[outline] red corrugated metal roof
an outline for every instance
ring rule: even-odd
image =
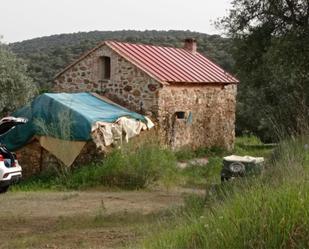
[[[125,43],[123,42],[107,41],[106,44],[112,49],[143,70],[162,82],[171,83],[225,83],[225,84],[238,82],[238,80],[198,52],[194,53],[194,54],[186,50],[181,48],[165,47],[149,45]]]
[[[57,77],[76,64],[84,58],[105,44],[120,55],[147,73],[152,77],[164,84],[165,83],[222,83],[226,84],[233,83],[238,83],[237,79],[212,62],[201,54],[197,52],[193,54],[185,49],[179,48],[156,46],[152,45],[136,44],[112,41],[106,41],[87,52],[78,59],[56,75]]]

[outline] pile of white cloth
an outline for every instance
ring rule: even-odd
[[[103,122],[99,121],[95,123],[92,127],[92,131],[91,133],[93,141],[96,143],[97,147],[103,151],[105,151],[106,147],[112,145],[121,145],[124,139],[127,143],[131,137],[139,135],[141,131],[147,130],[153,128],[154,126],[153,122],[149,118],[145,117],[147,122],[145,123],[141,121],[130,118],[124,117],[120,117],[116,122],[112,123]]]

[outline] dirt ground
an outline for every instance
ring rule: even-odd
[[[100,248],[107,249],[124,247],[134,243],[145,234],[145,230],[149,228],[159,220],[164,218],[164,213],[168,210],[183,204],[183,197],[192,191],[178,190],[169,191],[139,191],[117,192],[85,191],[81,192],[10,192],[0,196],[0,248],[12,248],[16,249],[21,248],[75,248]]]

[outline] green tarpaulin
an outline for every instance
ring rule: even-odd
[[[26,117],[29,121],[27,124],[18,126],[1,138],[1,142],[8,146],[8,150],[15,150],[24,146],[34,135],[42,136],[42,135],[55,137],[66,140],[79,141],[84,141],[91,140],[91,126],[97,121],[110,122],[114,122],[120,117],[127,116],[138,120],[145,121],[144,116],[117,105],[104,100],[88,93],[75,93],[71,94],[65,93],[57,93],[53,94],[47,93],[37,97],[28,105],[13,113],[12,116],[19,117]]]

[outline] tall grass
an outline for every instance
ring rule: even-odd
[[[246,249],[309,248],[309,189],[308,174],[309,160],[308,151],[309,137],[303,136],[296,138],[292,138],[281,143],[275,151],[271,161],[267,166],[266,173],[257,178],[242,180],[219,186],[207,192],[204,213],[200,217],[184,215],[175,221],[168,230],[164,230],[142,242],[141,249],[188,249],[201,248],[222,249],[235,248]]]
[[[193,150],[189,147],[184,147],[179,150],[178,149],[175,153],[176,158],[180,161],[184,161],[196,158],[206,157],[210,157],[221,156],[229,152],[220,147],[214,146],[209,148],[207,147],[202,147],[195,150]]]
[[[235,193],[232,198],[207,210],[203,216],[187,218],[173,230],[165,231],[150,239],[144,242],[143,248],[162,249],[214,248],[222,249],[233,248],[268,248],[308,248],[309,244],[309,239],[307,235],[309,231],[309,200],[308,196],[309,184],[294,185],[284,184],[282,187],[273,189],[268,187],[259,186],[246,191]]]
[[[175,175],[176,167],[176,159],[171,151],[161,146],[156,141],[148,141],[135,148],[132,148],[132,144],[125,145],[120,149],[116,149],[107,156],[105,160],[98,164],[90,166],[94,169],[89,171],[85,166],[73,174],[68,183],[69,186],[75,187],[82,186],[86,187],[94,184],[112,187],[118,187],[126,189],[138,189],[147,187],[159,181],[166,186],[172,182]]]
[[[107,155],[105,159],[98,163],[92,163],[66,172],[66,174],[59,174],[51,169],[50,171],[46,171],[39,176],[35,176],[27,180],[15,188],[23,190],[48,189],[83,189],[91,187],[101,186],[126,189],[137,189],[144,188],[157,183],[163,184],[165,187],[169,187],[177,178],[176,158],[172,152],[168,149],[159,144],[156,140],[151,138],[137,145],[133,143],[125,144],[119,149],[114,149],[111,153]]]
[[[159,184],[168,187],[175,185],[186,187],[204,188],[209,187],[215,183],[220,183],[220,173],[222,166],[222,157],[233,153],[253,156],[258,155],[269,154],[269,149],[245,147],[241,145],[254,145],[258,139],[254,137],[237,138],[235,151],[229,152],[217,147],[207,148],[202,148],[193,151],[189,149],[175,152],[163,146],[153,137],[149,137],[136,141],[134,139],[127,144],[123,144],[122,149],[114,149],[103,161],[86,165],[73,169],[66,167],[61,170],[53,168],[49,168],[39,175],[34,176],[15,187],[15,189],[24,190],[57,189],[82,189],[101,186],[110,188],[135,189],[148,187],[155,184]],[[197,157],[207,157],[208,161],[207,165],[189,165],[184,169],[181,170],[176,167],[176,162],[186,160]]]
[[[195,150],[191,150],[188,148],[184,148],[180,150],[175,152],[177,159],[182,162],[185,161],[190,161],[190,159],[203,157],[208,159],[208,163],[205,165],[190,165],[178,173],[182,176],[184,182],[182,185],[186,187],[190,187],[207,188],[214,184],[218,184],[221,182],[220,178],[220,174],[222,167],[222,158],[229,155],[234,154],[242,156],[248,155],[251,156],[262,156],[266,158],[266,159],[270,157],[273,148],[270,146],[264,146],[260,139],[254,136],[250,135],[236,138],[235,146],[232,151],[228,151],[218,147],[204,148],[200,148]]]

